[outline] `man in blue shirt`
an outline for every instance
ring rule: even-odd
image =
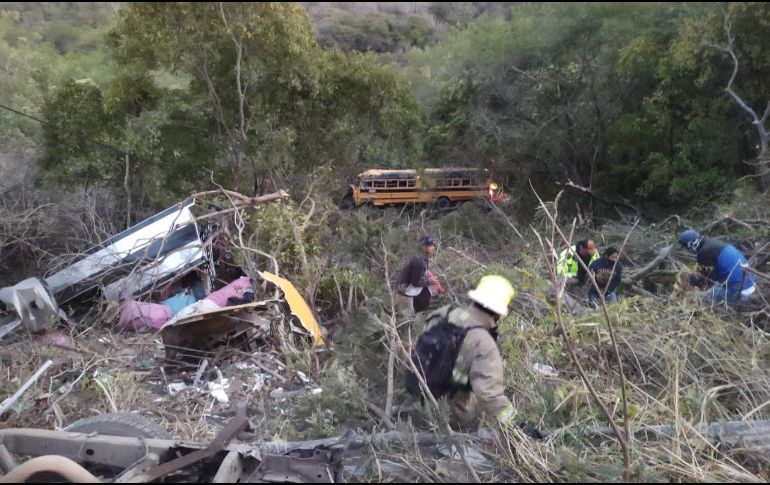
[[[593,274],[600,291],[604,293],[606,303],[614,303],[618,301],[617,290],[620,284],[622,275],[622,265],[619,261],[620,253],[615,247],[610,247],[605,250],[603,257],[591,263],[589,268]],[[589,283],[588,297],[590,301],[595,303],[600,301],[600,296],[593,284]]]
[[[716,303],[726,302],[733,306],[740,301],[748,301],[756,291],[754,274],[743,269],[742,265],[748,264],[746,257],[734,246],[718,239],[705,237],[693,229],[688,229],[681,234],[679,241],[681,245],[697,255],[698,265],[708,269],[708,278],[715,283],[713,287],[701,295],[704,299],[709,299]]]

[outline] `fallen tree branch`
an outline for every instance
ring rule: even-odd
[[[632,210],[639,217],[647,219],[643,212],[638,208],[625,199],[617,200],[613,200],[603,196],[598,195],[590,188],[578,185],[569,180],[565,183],[561,183],[557,182],[557,185],[561,185],[575,189],[588,194],[597,200],[605,203],[611,205],[624,207]]]
[[[473,262],[474,263],[480,267],[486,270],[487,266],[481,263],[467,255],[463,252],[454,248],[455,247],[448,247],[447,249],[452,251],[456,253],[469,261]]]
[[[749,265],[745,264],[741,264],[741,268],[765,279],[769,281],[770,281],[770,275],[765,274],[758,271],[750,267]]]
[[[277,260],[273,255],[264,252],[250,247],[246,245],[243,239],[244,222],[240,214],[241,209],[251,206],[251,201],[263,200],[269,197],[274,197],[279,194],[281,198],[288,196],[287,192],[281,191],[266,196],[250,198],[239,193],[225,189],[214,181],[212,173],[212,178],[211,182],[220,188],[215,191],[211,191],[200,193],[194,195],[218,194],[222,193],[226,196],[233,207],[213,214],[208,214],[203,217],[211,217],[231,212],[235,214],[235,224],[237,228],[238,244],[233,243],[234,247],[260,255],[270,260],[273,264],[275,275],[279,275],[279,268]],[[258,272],[252,260],[249,257],[247,264],[249,276],[253,281],[257,281]],[[247,204],[238,204],[233,201],[233,197],[250,202]],[[276,285],[274,292],[274,299],[279,299],[280,290]],[[263,280],[263,290],[266,289],[267,282]]]
[[[661,296],[648,291],[636,285],[633,285],[628,289],[640,295],[654,299],[658,300],[662,300],[663,298]]]
[[[674,214],[667,217],[661,221],[653,224],[651,225],[656,226],[662,226],[666,224],[671,220],[676,220],[677,224],[682,227],[683,223],[682,219],[678,214]]]
[[[669,245],[659,251],[657,256],[649,264],[630,274],[626,280],[630,283],[634,283],[653,271],[668,258],[673,250],[673,245]]]
[[[214,195],[221,195],[223,194],[227,196],[232,197],[239,199],[243,201],[248,201],[250,198],[247,196],[238,192],[237,192],[220,187],[219,189],[215,190],[200,192],[190,195],[191,198],[200,198],[205,196]]]
[[[518,237],[523,241],[524,241],[525,245],[529,246],[529,243],[522,235],[513,222],[498,206],[494,204],[489,200],[485,199],[488,206],[497,214],[504,219],[507,225],[511,227]]]
[[[679,274],[681,272],[677,270],[658,269],[653,271],[646,275],[647,278],[662,277],[673,277]]]
[[[375,405],[371,403],[367,402],[366,405],[367,409],[368,409],[380,418],[381,421],[390,431],[398,429],[396,426],[391,419],[386,413],[385,411]]]
[[[258,205],[278,200],[289,197],[288,193],[282,190],[277,192],[258,197],[249,198],[241,203],[233,205],[234,207],[211,213],[200,216],[195,219],[199,221],[215,217],[226,215],[248,207],[254,207]]]
[[[716,227],[721,226],[727,226],[727,224],[732,223],[746,228],[753,231],[754,227],[752,226],[768,225],[766,221],[756,220],[744,220],[736,219],[731,216],[726,216],[710,222],[704,226],[703,231],[704,233],[708,233],[715,229]]]
[[[749,264],[755,267],[760,267],[767,262],[770,258],[770,252],[764,254],[765,250],[770,247],[770,242],[768,242],[759,249],[755,251],[748,261]]]

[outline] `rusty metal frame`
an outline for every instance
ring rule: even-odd
[[[335,483],[334,474],[330,467],[326,453],[317,453],[310,457],[302,457],[294,453],[287,455],[265,455],[260,466],[246,481],[250,483],[263,482],[286,483]]]
[[[10,429],[0,430],[0,446],[10,453],[30,456],[57,455],[85,465],[105,465],[124,469],[116,478],[116,483],[155,481],[167,474],[203,460],[210,459],[223,451],[228,452],[213,479],[213,483],[224,483],[247,479],[257,479],[263,481],[295,481],[319,483],[332,483],[339,477],[339,454],[347,450],[350,442],[330,444],[327,440],[321,440],[306,447],[286,442],[288,449],[281,450],[268,447],[273,453],[263,454],[261,444],[226,444],[246,423],[244,414],[231,421],[211,444],[191,443],[168,440],[108,436],[60,431],[29,429]]]
[[[125,468],[133,465],[150,453],[156,454],[162,458],[177,450],[195,451],[206,446],[193,443],[184,443],[172,440],[149,439],[94,435],[61,431],[30,429],[0,429],[0,441],[10,453],[29,456],[52,455],[60,455],[78,462],[113,466]]]

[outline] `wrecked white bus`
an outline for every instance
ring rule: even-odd
[[[161,212],[129,228],[89,250],[79,259],[45,278],[29,278],[13,286],[0,289],[0,301],[16,314],[6,316],[0,330],[0,338],[23,322],[33,333],[39,332],[60,318],[67,318],[58,307],[94,290],[100,291],[107,300],[114,301],[140,294],[174,276],[188,271],[204,263],[210,256],[205,250],[198,225],[190,209],[195,203],[195,199],[188,199]]]

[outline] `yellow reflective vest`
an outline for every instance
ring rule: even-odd
[[[579,265],[577,251],[577,245],[574,245],[560,252],[557,264],[557,275],[564,276],[568,278],[572,278],[577,276]],[[595,251],[591,259],[588,264],[589,265],[600,258],[598,251]]]

